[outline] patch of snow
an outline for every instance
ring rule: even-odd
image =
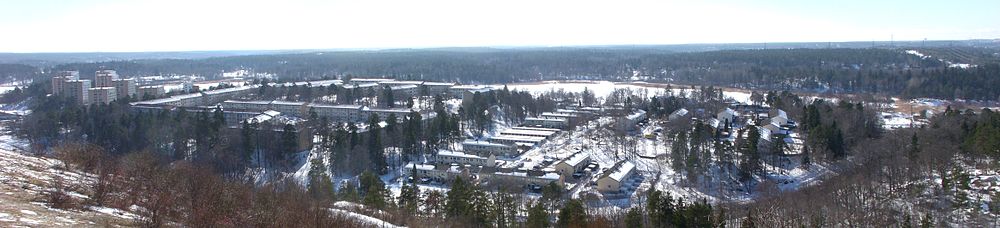
[[[356,219],[358,221],[367,225],[387,228],[402,227],[404,226],[399,226],[392,224],[380,219],[365,215],[345,210],[337,209],[332,209],[331,207],[330,211],[336,214],[340,214],[350,218]]]

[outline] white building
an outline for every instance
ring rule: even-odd
[[[535,137],[540,137],[549,138],[555,135],[557,132],[550,131],[528,130],[515,129],[511,128],[513,129],[508,129],[501,132],[500,131],[500,135],[518,136]]]
[[[716,120],[717,118],[720,122],[727,123],[725,122],[732,123],[734,122],[734,117],[738,114],[733,109],[727,108],[726,109],[721,111],[716,115]]]
[[[539,118],[529,117],[525,118],[524,125],[532,127],[550,128],[563,129],[567,128],[569,125],[569,121],[565,119],[559,119]]]
[[[481,156],[454,151],[444,150],[440,150],[437,154],[431,156],[431,160],[438,163],[445,164],[457,164],[477,166],[493,167],[496,166],[496,156],[493,155]]]
[[[512,157],[519,155],[518,151],[516,147],[511,145],[497,143],[493,143],[488,141],[467,140],[462,143],[463,150],[467,153],[476,154],[481,156],[498,155]]]
[[[63,89],[62,94],[66,97],[73,100],[82,105],[86,105],[90,103],[90,96],[91,80],[65,80],[62,85]]]
[[[90,94],[90,103],[95,104],[107,104],[115,101],[118,96],[114,87],[97,87],[93,88],[89,88],[88,90]]]
[[[363,121],[361,117],[362,110],[363,106],[355,105],[318,105],[314,104],[309,106],[319,117],[326,117],[329,121],[334,122],[358,122]]]
[[[535,146],[539,145],[547,139],[545,137],[523,136],[499,135],[501,136],[495,136],[490,138],[489,141],[496,143],[511,145],[524,146]]]

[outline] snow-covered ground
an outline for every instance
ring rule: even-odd
[[[55,182],[61,180],[65,186],[83,186],[93,181],[93,175],[64,169],[61,161],[55,159],[25,155],[21,153],[27,144],[24,140],[11,136],[10,132],[6,127],[6,122],[0,132],[0,227],[63,227],[94,226],[128,226],[137,217],[133,214],[116,209],[91,207],[85,210],[64,210],[50,207],[44,201],[43,193],[51,190]],[[70,190],[67,194],[79,200],[88,198],[83,193]]]
[[[511,90],[526,91],[535,95],[553,91],[559,91],[579,93],[586,89],[593,93],[598,98],[606,97],[616,90],[621,89],[628,89],[634,91],[640,91],[645,90],[647,95],[663,94],[666,89],[649,86],[643,86],[632,84],[617,83],[608,81],[543,81],[543,82],[524,84],[510,84],[506,85]],[[496,87],[502,87],[503,85],[499,85]]]

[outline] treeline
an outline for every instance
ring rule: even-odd
[[[39,68],[33,66],[21,64],[4,64],[0,63],[0,83],[4,83],[16,81],[31,80],[44,80],[43,75]]]
[[[923,58],[905,53],[903,49],[786,49],[734,50],[676,53],[656,48],[594,48],[523,49],[470,51],[456,50],[410,50],[333,52],[297,54],[238,56],[201,59],[170,59],[117,61],[93,63],[75,63],[56,66],[52,70],[79,70],[84,78],[92,77],[93,72],[102,67],[110,67],[128,76],[179,74],[215,77],[226,71],[244,69],[275,74],[282,80],[316,79],[341,75],[400,78],[437,81],[493,83],[563,79],[629,80],[637,73],[645,80],[675,82],[702,85],[732,86],[762,89],[874,93],[912,97],[953,98],[991,100],[999,98],[1000,93],[992,89],[1000,84],[995,77],[998,63],[988,56],[945,55],[963,59],[974,59],[978,66],[967,69],[949,67],[947,63],[936,58]]]

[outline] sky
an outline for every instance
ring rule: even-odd
[[[803,42],[839,42],[844,41],[994,39],[1000,38],[1000,0],[943,1],[907,0],[871,0],[807,1],[785,0],[756,1],[602,0],[511,0],[489,1],[465,0],[160,0],[0,0],[0,52],[117,52],[239,50],[426,48],[433,47],[623,45],[648,44]]]

